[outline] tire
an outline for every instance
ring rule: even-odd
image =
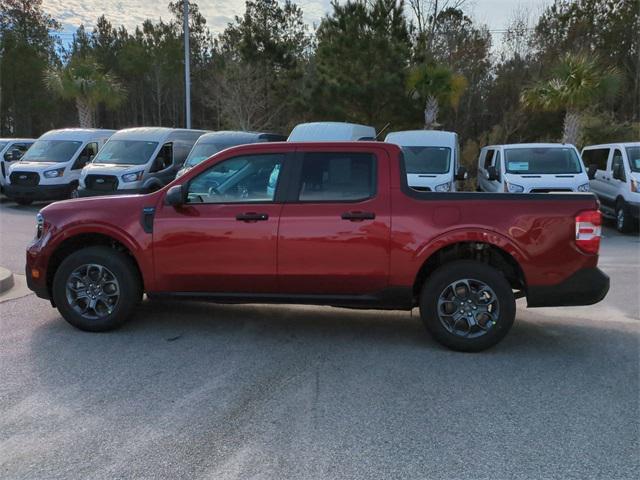
[[[460,260],[442,266],[429,276],[423,286],[420,298],[420,314],[425,327],[438,342],[453,350],[467,352],[478,352],[489,348],[500,342],[512,327],[515,317],[515,298],[511,287],[500,271],[486,264],[472,260]],[[455,293],[452,284],[460,292],[466,288],[467,292],[471,291],[471,295],[458,297]],[[442,319],[439,313],[439,300],[444,300],[441,305]],[[454,320],[454,316],[462,314],[462,319]],[[472,327],[468,320],[472,318],[476,325]],[[472,302],[467,304],[464,298]],[[453,308],[453,313],[447,314]],[[450,328],[445,327],[446,322]]]
[[[624,200],[619,200],[616,205],[615,216],[616,229],[622,233],[630,233],[633,229],[633,219],[628,213]]]
[[[54,301],[63,318],[72,325],[81,330],[96,332],[108,331],[119,327],[129,318],[142,297],[142,284],[133,261],[128,255],[108,247],[96,246],[77,251],[65,258],[54,275],[52,291]],[[74,273],[76,280],[74,290],[68,287]],[[92,296],[95,305],[94,309],[86,308],[92,301],[86,295]],[[98,280],[98,272],[102,272],[102,280]],[[117,299],[114,290],[114,284],[117,289]],[[79,310],[87,310],[84,316]],[[74,303],[72,297],[77,297]]]
[[[33,202],[33,200],[29,199],[15,199],[15,202],[19,205],[24,206],[28,206],[32,204]]]

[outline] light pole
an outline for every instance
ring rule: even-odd
[[[184,63],[185,85],[185,127],[190,130],[191,126],[191,100],[190,89],[191,85],[190,78],[190,59],[189,36],[189,0],[184,0],[183,4],[184,40]]]

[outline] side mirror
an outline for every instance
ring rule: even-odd
[[[495,167],[496,166],[490,166],[487,168],[488,180],[493,181],[499,181],[500,179],[499,175]]]
[[[587,173],[589,179],[591,180],[595,178],[595,176],[597,169],[597,165],[593,164],[592,164],[588,166]]]
[[[623,165],[619,164],[618,164],[614,167],[613,172],[613,178],[618,180],[625,181],[624,171],[623,169]]]
[[[175,185],[170,188],[167,192],[165,199],[166,204],[176,207],[183,205],[186,201],[185,194],[186,190],[184,189],[182,185]]]
[[[468,175],[467,169],[463,166],[460,166],[457,171],[455,176],[455,180],[459,181],[463,181],[467,179]]]

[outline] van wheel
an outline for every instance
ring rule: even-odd
[[[129,318],[142,295],[141,281],[132,260],[126,254],[107,247],[97,246],[76,251],[64,260],[54,275],[52,291],[54,301],[63,317],[72,325],[82,330],[98,332],[111,330],[120,326]]]
[[[70,199],[74,199],[79,198],[78,185],[79,184],[74,184],[71,189],[69,193],[69,197]]]
[[[423,286],[420,301],[420,315],[427,329],[438,342],[453,350],[469,352],[482,351],[498,343],[508,332],[512,326],[515,318],[515,299],[511,287],[503,275],[496,269],[481,262],[470,260],[461,260],[444,265],[436,270],[427,280]]]
[[[33,202],[33,200],[29,199],[15,199],[15,202],[19,205],[24,206],[28,206],[32,204]]]
[[[619,232],[624,233],[629,233],[633,228],[633,220],[630,215],[628,215],[626,206],[624,201],[618,201],[616,207],[616,227]]]

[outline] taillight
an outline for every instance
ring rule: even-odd
[[[582,211],[577,215],[575,220],[576,230],[576,244],[581,251],[590,254],[597,254],[599,250],[601,235],[601,228],[602,220],[601,213],[596,210]]]

